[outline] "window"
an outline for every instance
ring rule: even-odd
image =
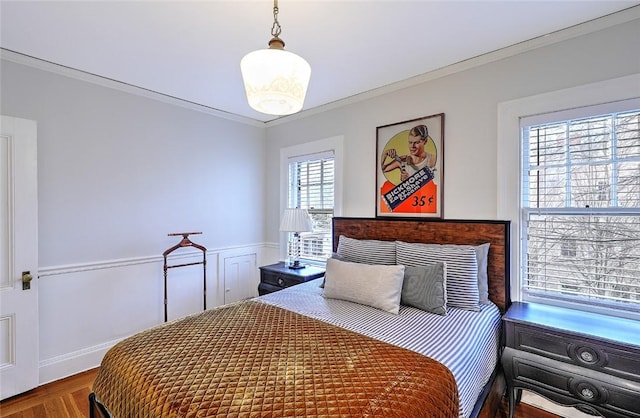
[[[289,158],[288,183],[289,187],[287,203],[289,207],[307,209],[312,220],[313,232],[300,233],[300,258],[305,260],[324,261],[331,256],[332,248],[332,219],[334,215],[334,164],[335,160],[333,151],[299,157]]]
[[[561,120],[560,113],[521,119],[522,144],[520,248],[521,288],[523,299],[590,306],[627,311],[640,312],[640,109],[605,113],[592,113],[599,109],[588,109],[590,115]],[[548,119],[543,123],[536,123],[542,119]]]

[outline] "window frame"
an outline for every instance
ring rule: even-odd
[[[333,195],[335,188],[335,156],[333,151],[322,152],[289,158],[288,165],[289,176],[287,198],[288,196],[288,207],[300,207],[307,210],[311,218],[318,214],[330,214],[332,218],[334,216],[335,200],[331,209],[323,208],[310,208],[298,201],[301,189],[299,189],[295,186],[300,186],[300,179],[297,175],[292,178],[292,167],[302,163],[309,163],[316,164],[320,163],[320,179],[324,179],[325,170],[324,163],[330,160],[332,166],[331,175],[332,173],[331,192]],[[323,253],[328,252],[329,257],[332,249],[331,224],[329,228],[328,240],[323,239],[322,245]],[[324,263],[325,260],[318,259],[322,257],[310,258],[308,253],[301,251],[300,260],[306,263]],[[300,233],[301,250],[305,247],[304,243],[309,236],[307,232]],[[322,182],[314,186],[320,185],[321,191],[319,197],[322,197],[324,187],[326,183]],[[306,197],[312,196],[308,190],[307,190]],[[291,183],[296,179],[298,180],[296,184]],[[311,187],[308,183],[302,186]],[[322,234],[326,237],[326,231]],[[328,244],[329,248],[325,248]]]
[[[344,136],[336,136],[318,140],[287,147],[280,148],[280,205],[277,216],[278,222],[278,226],[285,209],[288,207],[289,175],[289,163],[292,159],[299,158],[303,158],[310,155],[332,152],[334,157],[334,217],[342,216],[343,194],[343,172],[344,150]],[[287,258],[287,233],[283,232],[279,232],[279,256],[282,261]],[[324,265],[325,263],[312,260],[301,260],[308,264]]]
[[[634,287],[625,271],[635,271],[634,265],[624,264],[624,271],[615,266],[635,247],[620,241],[601,242],[591,234],[625,232],[629,221],[637,221],[640,213],[637,194],[625,195],[617,186],[624,177],[619,165],[633,164],[633,179],[637,180],[635,165],[640,163],[640,155],[625,155],[616,153],[616,148],[626,141],[617,128],[617,122],[627,115],[632,116],[636,127],[640,112],[631,100],[617,102],[615,111],[602,114],[600,105],[579,109],[590,116],[560,120],[557,113],[547,114],[548,120],[533,125],[527,118],[521,118],[521,157],[523,166],[521,170],[522,192],[520,196],[522,235],[530,238],[522,241],[521,264],[521,277],[528,279],[528,285],[522,282],[523,300],[539,302],[555,298],[558,303],[584,303],[600,305],[605,309],[628,310],[640,315],[640,300],[624,300],[625,286]],[[584,183],[584,170],[574,171],[576,167],[605,168],[611,185],[605,198],[601,198],[597,183],[590,181]],[[584,155],[584,143],[591,147],[600,143],[604,146],[593,155]],[[572,136],[586,126],[591,130],[581,137]],[[619,199],[636,206],[618,206]],[[573,260],[577,254],[579,240],[582,257]],[[570,236],[571,241],[556,241],[563,236]],[[608,220],[606,226],[597,227],[604,219]],[[596,221],[595,229],[584,227]],[[574,244],[574,250],[568,250],[567,244]],[[595,254],[612,256],[602,258]],[[594,138],[603,142],[593,143]],[[543,255],[544,261],[538,260]]]
[[[529,125],[537,123],[535,117],[542,121],[546,114],[566,112],[566,116],[560,119],[568,119],[580,117],[579,112],[590,106],[615,107],[617,102],[628,100],[634,100],[632,107],[640,105],[640,74],[631,75],[504,102],[498,103],[497,180],[497,218],[510,220],[512,233],[510,255],[511,261],[511,299],[515,301],[523,301],[521,259],[523,240],[521,234],[521,174],[521,118],[530,118]],[[614,310],[593,305],[577,304],[547,300],[542,300],[538,302],[558,305],[580,310],[591,311],[616,316],[640,319],[639,315],[634,312],[622,310]],[[606,110],[601,113],[610,112]]]

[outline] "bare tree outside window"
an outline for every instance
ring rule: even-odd
[[[524,145],[523,164],[523,234],[526,238],[523,254],[526,267],[523,272],[525,293],[583,303],[611,304],[620,307],[640,310],[640,111],[635,111],[528,127],[523,132]]]

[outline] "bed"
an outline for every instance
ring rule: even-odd
[[[320,416],[327,417],[494,417],[504,391],[504,380],[499,370],[498,353],[501,342],[500,316],[509,306],[509,223],[505,221],[333,218],[334,257],[327,263],[327,277],[249,300],[216,308],[146,330],[116,344],[104,357],[90,397],[91,417],[158,416],[195,417],[215,416],[280,417]],[[440,288],[450,290],[447,301],[457,306],[441,306],[442,292],[435,296],[437,310],[432,312],[409,305],[390,306],[398,312],[348,299],[342,277],[349,273],[348,287],[366,279],[373,284],[359,287],[363,294],[379,291],[375,280],[382,280],[384,294],[387,278],[426,269],[411,262],[443,249],[464,252],[466,258],[470,246],[486,248],[486,302],[467,306],[466,291],[459,295],[450,286],[457,274],[455,262],[427,263],[430,268],[438,265],[450,282],[440,281]],[[387,256],[366,246],[381,244],[386,249],[390,245],[398,251],[387,262],[373,263]],[[366,260],[353,260],[364,247]],[[405,257],[401,266],[396,261],[399,256]]]

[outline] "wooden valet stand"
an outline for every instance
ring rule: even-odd
[[[167,300],[167,278],[169,269],[189,266],[203,264],[203,310],[206,310],[206,248],[203,246],[193,242],[187,237],[190,235],[202,234],[202,232],[185,232],[181,233],[169,233],[168,236],[183,236],[180,242],[163,252],[164,262],[164,320],[166,323],[168,319]],[[167,257],[173,252],[183,247],[193,247],[202,251],[203,259],[197,262],[168,265]]]

